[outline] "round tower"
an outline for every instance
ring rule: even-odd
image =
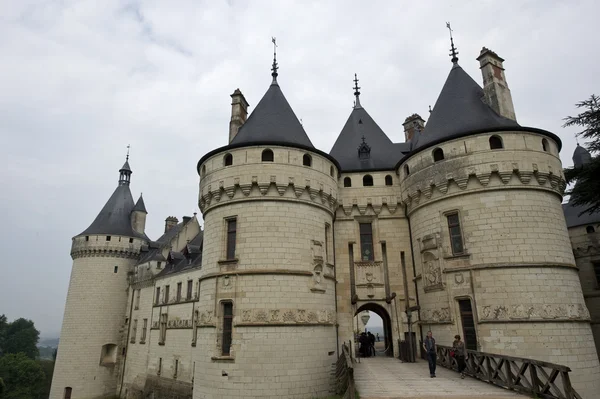
[[[459,66],[457,57],[423,132],[413,139],[412,150],[398,165],[403,200],[408,204],[419,291],[421,325],[424,331],[431,330],[439,345],[451,345],[455,334],[463,335],[468,349],[556,363],[570,367],[573,386],[584,398],[600,391],[600,370],[590,326],[590,316],[585,304],[561,206],[565,184],[559,154],[561,143],[558,137],[548,131],[520,126],[514,119],[514,111],[505,113],[496,104],[510,98],[509,94],[493,101],[494,90],[483,89]],[[493,65],[490,80],[500,80],[507,91],[501,58],[485,48],[480,59],[483,71]]]
[[[232,137],[230,144],[206,154],[199,162],[200,188],[199,205],[204,217],[205,231],[199,308],[197,314],[198,336],[195,357],[194,395],[205,398],[263,397],[268,398],[301,398],[325,396],[329,393],[331,365],[335,362],[337,350],[335,319],[335,273],[333,265],[333,218],[336,199],[338,166],[332,157],[314,148],[278,85],[274,67],[273,82],[255,110]],[[235,108],[246,101],[234,101],[232,114],[239,115]]]
[[[122,341],[122,333],[125,327],[128,279],[128,272],[139,256],[140,246],[147,241],[144,229],[146,211],[142,199],[134,204],[129,185],[132,172],[127,161],[121,169],[118,186],[92,224],[84,231],[73,238],[71,253],[73,263],[52,384],[50,399],[61,399],[66,397],[81,398],[101,398],[115,396],[117,387],[119,363],[125,347]]]

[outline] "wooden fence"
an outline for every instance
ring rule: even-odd
[[[582,399],[571,385],[569,376],[570,368],[561,365],[535,360],[467,350],[468,356],[466,360],[466,374],[492,384],[532,396],[545,399]],[[457,369],[456,359],[450,356],[451,347],[437,345],[437,364],[452,369]]]
[[[353,363],[350,351],[350,348],[347,343],[342,343],[342,352],[338,358],[336,365],[335,379],[336,383],[335,390],[337,395],[342,395],[344,399],[355,399],[355,391],[354,372]]]

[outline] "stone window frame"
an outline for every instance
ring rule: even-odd
[[[261,152],[261,162],[274,162],[274,151],[268,147]]]
[[[392,175],[388,174],[389,175],[386,175],[384,179],[385,179],[385,185],[388,186],[393,186],[393,179]]]
[[[310,154],[306,153],[305,153],[302,158],[303,166],[312,167],[313,163],[312,157]]]
[[[211,358],[211,360],[215,361],[222,360],[233,360],[234,358],[232,351],[233,337],[234,328],[233,321],[235,313],[235,304],[233,300],[229,298],[227,299],[223,299],[219,301],[219,305],[218,307],[219,313],[217,321],[217,340],[216,344],[219,355]],[[225,331],[224,331],[226,319],[224,314],[225,312],[225,304],[231,304],[231,327],[230,336],[229,351],[226,355],[223,350],[224,346]]]
[[[543,138],[541,143],[542,145],[542,150],[545,152],[550,152],[549,143],[547,139],[545,138]]]
[[[187,281],[186,294],[186,300],[192,300],[193,296],[193,281],[192,279],[188,279]]]
[[[351,177],[348,176],[344,178],[343,183],[344,187],[352,187],[352,181]]]
[[[374,186],[374,179],[372,175],[368,174],[367,174],[363,176],[363,187],[370,187]]]
[[[377,217],[373,216],[366,216],[357,216],[354,218],[355,222],[355,242],[358,244],[359,258],[355,258],[355,262],[357,261],[362,262],[362,249],[360,245],[360,223],[370,223],[372,228],[373,250],[373,261],[377,261],[377,260],[381,255],[378,251],[379,246],[375,244],[380,242],[378,226],[378,221]]]
[[[197,309],[195,309],[192,314],[192,340],[191,345],[192,347],[196,347],[197,341],[197,332],[199,316],[200,311]]]
[[[165,344],[166,339],[166,335],[168,320],[168,314],[166,313],[160,313],[159,320],[159,336],[158,345],[164,346]]]
[[[143,326],[141,335],[139,343],[141,344],[145,344],[146,339],[147,335],[148,320],[149,319],[145,318],[143,320]]]
[[[140,300],[141,293],[141,289],[134,290],[135,292],[135,301],[134,310],[139,310]]]
[[[406,179],[410,174],[410,169],[408,164],[406,164],[403,166],[405,177]]]
[[[489,145],[491,150],[497,150],[504,149],[504,143],[502,137],[498,135],[491,135],[489,139]]]
[[[164,304],[168,304],[169,303],[170,293],[170,285],[168,284],[164,286],[163,293],[163,299],[162,303]]]
[[[325,264],[332,264],[332,262],[330,262],[330,258],[333,252],[333,251],[332,247],[330,250],[330,246],[334,247],[333,246],[333,244],[332,225],[326,221],[325,226],[325,239],[324,244]]]
[[[238,247],[237,249],[238,234],[237,234],[240,229],[240,227],[238,215],[232,215],[223,218],[222,240],[223,246],[222,245],[221,259],[217,262],[220,264],[228,264],[230,263],[237,264],[238,260]],[[229,229],[231,221],[235,221],[235,237],[233,253],[233,257],[229,257]]]
[[[134,319],[132,325],[130,341],[132,344],[136,342],[137,329],[138,319]]]
[[[182,298],[182,292],[183,286],[181,281],[177,283],[176,300],[177,303],[181,302]]]
[[[225,167],[234,165],[233,164],[233,155],[230,153],[226,153],[223,157],[223,166]]]
[[[155,296],[154,305],[158,306],[159,304],[160,306],[161,296],[161,288],[159,285],[155,290]]]
[[[436,163],[444,160],[445,158],[444,152],[442,148],[440,147],[436,147],[432,152],[432,156],[434,163]]]
[[[441,224],[446,227],[441,229],[442,235],[441,233],[444,250],[444,258],[455,258],[466,257],[470,256],[466,243],[465,238],[465,232],[463,220],[462,215],[462,209],[458,208],[453,208],[442,212],[441,215]],[[462,251],[461,253],[454,253],[453,249],[448,216],[454,215],[453,214],[457,215],[461,235]]]

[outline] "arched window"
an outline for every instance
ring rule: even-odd
[[[201,169],[201,176],[204,177],[206,173],[206,167],[204,164]]]
[[[391,175],[386,175],[385,178],[385,185],[388,186],[392,186],[393,184],[393,179]]]
[[[303,165],[306,166],[312,166],[312,157],[308,154],[304,154],[303,159]]]
[[[440,148],[436,148],[433,152],[433,157],[435,163],[444,159],[444,154],[442,149]]]
[[[499,136],[493,135],[495,136],[491,136],[489,140],[490,148],[491,149],[501,149],[503,148],[503,144],[502,140]]]
[[[352,186],[351,179],[350,177],[345,177],[344,180],[344,187],[350,187]]]
[[[365,175],[363,178],[363,186],[373,186],[373,179],[371,175]]]
[[[549,151],[549,147],[548,142],[545,138],[542,141],[542,145],[543,151],[547,152]]]
[[[229,153],[224,156],[224,166],[231,166],[233,163],[233,156]]]
[[[595,232],[595,228],[594,227],[590,225],[591,226],[587,226],[586,229],[587,233],[590,234]]]
[[[72,388],[70,387],[65,387],[64,394],[64,399],[71,399],[72,392]]]
[[[409,176],[410,172],[409,167],[406,163],[406,165],[404,165],[404,172],[406,177]]]
[[[333,177],[334,175],[334,168],[332,165],[330,168],[330,176]]]
[[[274,156],[273,151],[269,149],[265,149],[262,153],[262,154],[261,158],[262,162],[273,162],[274,160]]]

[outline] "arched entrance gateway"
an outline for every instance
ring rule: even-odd
[[[387,356],[393,357],[394,353],[392,327],[392,321],[390,316],[387,310],[382,306],[376,303],[370,302],[360,305],[356,311],[354,316],[358,316],[360,318],[362,313],[365,311],[369,311],[373,312],[379,316],[383,322],[383,327],[384,349],[384,355]],[[381,355],[381,351],[377,351],[377,355]]]

